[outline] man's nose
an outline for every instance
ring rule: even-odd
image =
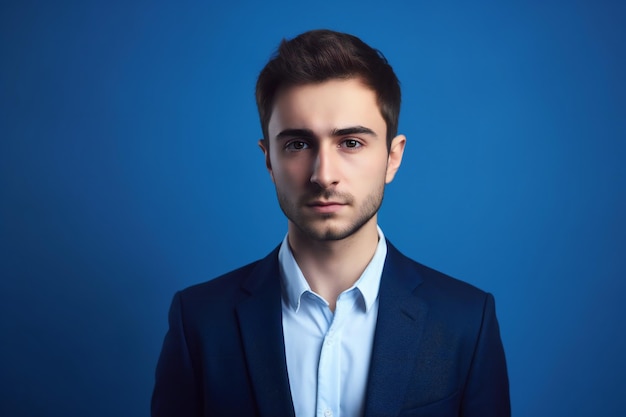
[[[339,181],[337,173],[337,156],[331,147],[320,147],[315,157],[312,174],[310,180],[313,183],[318,184],[321,188],[325,189],[337,184]]]

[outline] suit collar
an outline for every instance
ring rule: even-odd
[[[277,259],[278,247],[272,253],[258,262],[242,285],[242,290],[248,294],[236,307],[247,364],[260,415],[265,417],[282,416],[294,416],[294,412],[289,385],[286,364],[282,323],[281,302],[281,292]]]
[[[365,416],[396,415],[402,407],[403,395],[397,390],[406,388],[414,371],[423,327],[428,308],[427,303],[418,296],[415,290],[422,283],[422,279],[410,260],[402,254],[387,240],[387,256],[381,280],[379,296],[379,310],[366,393]],[[247,295],[236,307],[249,372],[261,416],[295,416],[287,373],[282,324],[281,295],[277,248],[265,258],[260,260],[242,284],[242,289]]]
[[[410,260],[404,256],[388,242],[388,252],[382,277],[379,295],[379,309],[366,395],[365,416],[395,415],[400,411],[404,396],[401,391],[407,387],[416,364],[422,331],[428,308],[427,304],[416,295],[415,289],[422,283],[422,279]]]

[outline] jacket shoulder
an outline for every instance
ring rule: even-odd
[[[278,279],[278,264],[277,257],[278,247],[264,258],[260,259],[204,282],[190,286],[178,292],[182,304],[189,306],[201,305],[204,306],[218,306],[235,302],[246,295],[249,290],[268,282],[268,280]]]
[[[465,281],[459,279],[427,266],[404,255],[390,244],[390,253],[395,262],[401,264],[404,273],[413,277],[417,283],[415,290],[430,299],[445,303],[451,303],[458,307],[464,304],[483,304],[489,295],[487,292]]]
[[[448,293],[452,295],[457,294],[460,296],[485,298],[484,297],[487,293],[483,290],[467,282],[444,273],[413,260],[410,260],[423,278],[426,285],[433,288],[433,290],[439,291],[443,293]]]

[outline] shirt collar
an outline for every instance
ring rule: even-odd
[[[307,292],[313,293],[310,287],[297,263],[289,246],[288,240],[288,236],[286,235],[281,245],[278,256],[283,292],[283,298],[289,307],[297,312],[299,309],[302,295]],[[356,287],[364,299],[365,311],[369,310],[377,299],[382,273],[387,252],[387,246],[385,237],[380,227],[377,226],[379,240],[373,257],[362,274],[352,287],[344,292],[350,291]]]

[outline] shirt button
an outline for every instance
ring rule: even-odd
[[[326,409],[324,412],[324,416],[327,417],[332,417],[333,415],[332,411],[330,409]]]

